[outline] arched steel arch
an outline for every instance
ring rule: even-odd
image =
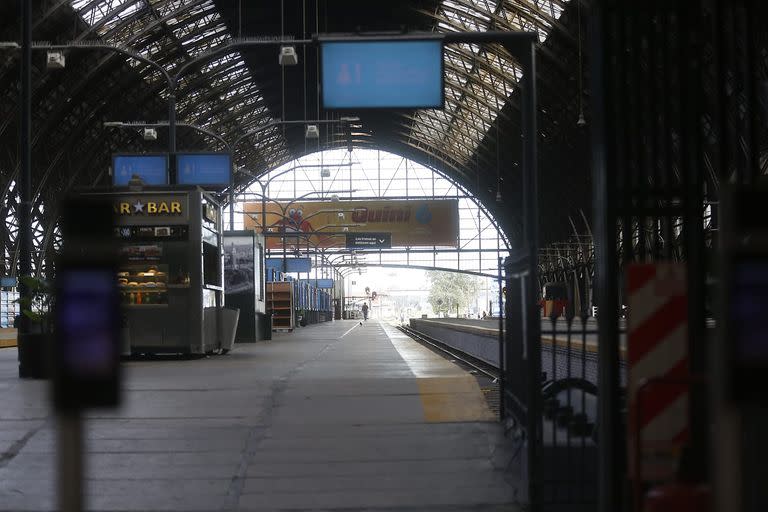
[[[430,270],[450,269],[480,276],[495,278],[497,272],[484,270],[497,267],[497,258],[508,256],[510,245],[509,238],[493,214],[482,201],[452,176],[434,165],[427,165],[409,158],[401,153],[380,152],[367,158],[353,155],[350,159],[359,159],[367,174],[362,174],[360,168],[350,168],[350,174],[340,176],[338,185],[334,186],[332,181],[326,181],[328,189],[321,192],[328,193],[346,186],[347,180],[373,180],[363,189],[349,195],[349,201],[363,196],[367,199],[380,198],[412,199],[436,197],[429,192],[430,181],[441,180],[439,190],[452,190],[446,197],[463,199],[460,208],[471,208],[471,216],[461,215],[462,222],[472,223],[460,225],[460,239],[463,244],[455,248],[395,248],[387,250],[359,250],[354,252],[368,258],[366,265],[399,268],[416,268]],[[297,248],[306,243],[311,254],[322,254],[338,267],[363,266],[363,261],[354,265],[339,259],[349,255],[351,251],[339,247],[327,248],[311,247],[311,241],[303,239]],[[290,186],[282,192],[271,191],[270,201],[296,201],[298,192],[292,188],[293,179],[290,173],[299,173],[295,166],[285,170],[276,169],[281,179],[275,183]],[[404,197],[398,192],[396,198],[377,185],[397,180],[400,188],[404,186],[403,179],[411,180],[410,190]],[[322,160],[329,166],[341,165],[340,169],[345,173],[347,168],[337,154],[319,157],[320,152],[306,152],[314,164]],[[299,183],[299,191],[312,190],[311,177],[297,174],[296,179]],[[276,176],[274,171],[259,174],[261,189],[256,192],[262,193],[266,188],[265,177],[272,181]],[[381,173],[376,168],[379,155],[387,160],[390,166],[381,166]],[[404,169],[414,166],[423,170],[409,173]],[[399,158],[406,165],[395,165],[391,157]],[[303,159],[298,159],[296,163],[301,164]],[[421,184],[425,189],[418,188]]]
[[[474,195],[470,187],[467,187],[463,180],[456,179],[455,175],[440,168],[439,163],[421,161],[421,159],[413,158],[409,155],[397,150],[389,151],[389,146],[385,145],[380,145],[372,149],[378,149],[387,152],[415,162],[423,166],[461,191],[464,196],[472,201],[489,220],[492,224],[494,228],[500,235],[501,240],[510,248],[511,243],[511,239],[504,228],[499,222],[494,213],[485,200]],[[262,171],[261,173],[251,176],[249,181],[242,188],[244,189],[257,181],[258,179],[268,175],[274,171]],[[310,151],[308,150],[299,156],[296,160],[319,153],[316,151]]]
[[[370,263],[334,263],[335,269],[346,268],[367,268],[371,267],[386,268],[413,269],[417,270],[449,272],[465,274],[474,276],[494,279],[498,280],[498,274],[493,274],[453,268],[447,267],[428,266],[411,264]]]
[[[106,133],[99,128],[101,120],[163,120],[165,84],[156,70],[113,54],[71,54],[65,73],[35,73],[35,153],[39,158],[33,179],[37,192],[33,209],[36,221],[45,224],[43,243],[48,248],[54,232],[56,209],[39,207],[71,188],[95,183],[106,168],[111,151],[152,149],[125,133]],[[392,116],[384,125],[368,124],[364,119],[354,140],[356,146],[370,145],[399,154],[438,170],[478,198],[510,239],[516,239],[518,221],[510,203],[495,203],[499,140],[513,140],[517,131],[516,64],[501,47],[490,45],[482,48],[452,47],[447,67],[455,78],[448,94],[456,103],[447,125],[431,112]],[[30,0],[35,2],[35,39],[95,41],[129,48],[164,65],[171,72],[198,56],[231,41],[232,21],[221,16],[230,0],[152,0]],[[180,122],[200,122],[229,139],[277,117],[274,93],[282,87],[279,79],[270,68],[242,55],[235,58],[219,58],[198,67],[181,81],[179,92]],[[561,102],[566,102],[559,87],[574,66],[562,66],[553,56],[574,48],[575,40],[572,19],[563,17],[566,0],[501,0],[493,3],[470,0],[438,0],[436,9],[427,9],[420,15],[438,31],[510,29],[538,30],[541,34],[541,54],[548,64],[541,66],[542,88]],[[301,130],[281,130],[249,147],[242,147],[235,161],[255,171],[273,168],[306,152]],[[518,156],[502,147],[503,194],[516,188],[519,177],[513,163]],[[17,78],[12,60],[0,58],[0,90],[12,99]],[[0,101],[0,132],[11,133],[17,112],[15,102]],[[179,132],[179,143],[194,146],[203,139],[196,134]],[[14,25],[0,20],[0,38],[13,39]],[[336,129],[320,147],[334,147],[345,135]],[[564,44],[549,47],[547,34],[556,32]],[[14,209],[6,193],[1,199],[5,212]],[[383,10],[375,18],[396,18],[400,15]],[[15,173],[16,165],[4,166],[2,174]],[[558,130],[542,123],[542,132],[550,134]],[[248,11],[275,9],[265,3]],[[236,184],[239,189],[248,183],[244,174]],[[377,12],[373,2],[368,13]],[[69,157],[74,151],[82,158]]]

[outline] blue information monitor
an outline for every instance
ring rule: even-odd
[[[316,279],[308,281],[317,288],[322,289],[332,289],[334,285],[333,279]]]
[[[309,273],[311,270],[311,258],[286,258],[286,267],[285,271],[289,273]],[[282,272],[283,270],[283,262],[282,258],[267,258],[265,264],[267,268],[275,269]]]
[[[199,153],[183,154],[181,153],[176,155],[176,180],[178,185],[194,185],[220,187],[226,187],[230,185],[231,181],[231,155],[228,153]]]
[[[392,108],[442,108],[444,103],[443,54],[441,39],[428,40],[377,40],[365,41],[355,40],[333,41],[321,41],[322,81],[322,95],[323,107],[327,109]]]
[[[133,175],[137,175],[148,185],[168,185],[168,157],[165,155],[113,155],[113,186],[128,186],[129,182]]]

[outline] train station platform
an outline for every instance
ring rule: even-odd
[[[237,346],[229,355],[190,360],[127,361],[123,408],[89,413],[86,436],[88,511],[346,510],[367,511],[409,510],[413,511],[514,510],[516,483],[504,472],[509,450],[473,376],[387,325],[376,322],[338,321],[273,336],[273,341]],[[17,379],[16,348],[0,349],[0,391],[4,395],[0,412],[0,511],[55,511],[55,420],[48,404],[47,382]]]
[[[0,348],[15,347],[17,343],[17,333],[16,329],[8,328],[0,328]]]

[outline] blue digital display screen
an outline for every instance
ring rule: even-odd
[[[442,42],[437,40],[395,41],[321,41],[322,81],[322,95],[323,107],[327,109],[377,108],[443,108],[443,61]]]
[[[227,153],[208,154],[203,153],[199,154],[177,154],[176,158],[177,184],[184,185],[200,185],[225,187],[230,185],[231,181],[231,155]]]
[[[120,325],[117,287],[112,269],[100,269],[67,269],[58,273],[57,277],[59,289],[56,312],[56,332],[59,343],[60,356],[59,360],[66,372],[81,378],[112,375],[117,361],[117,341]]]
[[[287,258],[285,272],[292,273],[309,273],[311,270],[311,258]],[[283,271],[283,262],[282,258],[267,258],[265,265],[268,268],[275,269],[281,272]]]
[[[113,155],[113,186],[128,186],[130,179],[135,175],[141,178],[146,185],[168,185],[168,159],[166,155]]]
[[[766,297],[768,297],[768,262],[757,260],[746,259],[738,261],[734,264],[731,286],[731,294],[728,302],[732,332],[731,341],[735,344],[741,362],[746,365],[764,365],[768,359],[768,324],[765,320],[766,306]]]

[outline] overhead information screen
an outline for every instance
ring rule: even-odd
[[[130,179],[135,175],[141,178],[146,185],[168,185],[168,157],[165,155],[113,155],[113,186],[128,186]]]
[[[327,109],[392,108],[442,108],[444,101],[442,40],[380,40],[362,41],[358,40],[330,41],[321,41],[322,83],[322,95],[323,107]]]
[[[231,155],[227,153],[205,153],[181,154],[176,155],[177,184],[184,185],[195,185],[217,187],[226,187],[230,185],[231,181]]]

